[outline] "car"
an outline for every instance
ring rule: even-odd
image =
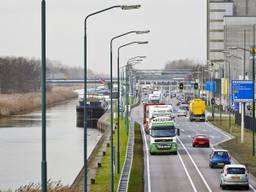
[[[187,110],[186,106],[180,105],[178,108],[177,112],[176,113],[177,118],[178,117],[181,116],[187,116]]]
[[[203,146],[210,147],[210,143],[209,138],[205,135],[199,134],[195,136],[194,136],[192,140],[192,146],[194,147],[199,146]]]
[[[239,164],[232,164],[230,165],[225,165],[223,169],[220,174],[220,186],[223,190],[224,189],[228,187],[242,187],[246,189],[247,190],[249,190],[249,178],[248,171],[246,168],[246,166]]]
[[[224,165],[231,164],[231,157],[228,151],[227,150],[219,149],[213,149],[210,155],[209,162],[209,166],[210,168],[217,167],[223,167]]]

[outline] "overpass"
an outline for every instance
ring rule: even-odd
[[[82,79],[47,79],[46,82],[50,84],[83,84],[84,82],[84,80]],[[98,79],[87,79],[87,83],[92,84],[102,84],[100,80]],[[105,83],[106,83],[110,82],[110,78],[106,79],[104,79]],[[117,78],[113,78],[113,82],[116,83],[117,83]]]

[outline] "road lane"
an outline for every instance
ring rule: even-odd
[[[192,137],[198,133],[210,135],[211,147],[218,148],[217,144],[231,139],[231,136],[207,122],[190,122],[187,117],[180,117],[176,119],[176,126],[181,129],[180,144],[178,141],[178,155],[148,155],[148,164],[145,162],[145,179],[149,181],[149,191],[147,186],[144,191],[160,192],[171,191],[187,192],[192,191],[200,191],[204,192],[211,191],[216,192],[223,191],[219,185],[219,179],[220,169],[211,169],[208,164],[209,156],[212,149],[210,148],[192,148]],[[140,105],[133,114],[134,118],[142,125],[142,105]],[[144,136],[149,144],[149,135]],[[149,170],[150,175],[147,174],[147,165]],[[227,191],[241,191],[239,190],[224,190]],[[254,191],[251,187],[249,191]],[[190,154],[191,158],[187,155]]]
[[[149,161],[150,177],[148,182],[150,185],[151,191],[164,192],[168,192],[172,191],[174,192],[181,191],[190,192],[194,192],[193,185],[190,180],[189,177],[193,178],[198,177],[195,173],[191,176],[186,175],[192,172],[196,172],[189,170],[194,167],[188,163],[189,161],[184,153],[181,149],[180,153],[180,157],[177,155],[149,155]],[[134,118],[142,124],[142,105],[134,110],[133,114],[133,118]],[[186,168],[184,167],[182,162],[180,158],[182,158],[185,163],[188,164],[188,172],[186,172]],[[148,135],[146,136],[147,144],[149,144],[149,139]],[[145,170],[147,170],[147,164],[145,164]],[[200,178],[197,178],[199,181],[200,183]],[[200,186],[197,187],[200,188]]]
[[[180,140],[181,140],[198,167],[204,176],[212,191],[216,192],[223,191],[219,186],[219,180],[220,170],[222,169],[213,169],[209,168],[208,162],[209,158],[209,155],[211,151],[211,148],[193,148],[191,144],[192,142],[192,138],[188,137],[188,134],[192,136],[196,134],[202,133],[210,136],[210,140],[212,144],[219,143],[228,139],[230,139],[228,135],[219,130],[212,125],[207,122],[191,122],[186,118],[177,118],[177,121],[180,127],[184,128],[184,133],[180,136]],[[224,190],[227,191],[234,191],[232,190]],[[252,189],[250,189],[250,191],[255,191]],[[219,146],[215,146],[215,148],[218,147]]]

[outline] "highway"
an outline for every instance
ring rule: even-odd
[[[207,122],[190,122],[188,117],[180,117],[176,118],[176,127],[180,129],[180,135],[178,139],[178,155],[150,155],[148,151],[149,140],[149,136],[145,134],[144,129],[142,129],[144,141],[145,179],[145,191],[152,192],[204,192],[216,192],[223,191],[219,185],[219,179],[220,169],[211,169],[208,164],[209,155],[212,149],[211,148],[219,148],[218,144],[219,144],[233,138],[229,134],[224,132],[211,124]],[[191,142],[193,136],[200,133],[208,135],[210,137],[211,147],[209,148],[193,148]],[[142,105],[134,109],[133,118],[142,125],[142,116],[143,112]],[[250,191],[256,191],[255,180],[250,177]],[[233,189],[231,190],[224,190],[227,191],[241,191],[241,189]],[[172,103],[176,101],[173,99]]]

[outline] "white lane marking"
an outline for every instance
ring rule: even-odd
[[[181,128],[179,129],[183,132],[185,132],[185,130]]]
[[[233,136],[221,130],[215,126],[208,122],[205,122],[205,124],[206,124],[210,127],[214,129],[218,132],[227,137],[228,138],[232,139],[233,137]]]
[[[220,144],[230,140],[234,138],[232,135],[226,133],[213,125],[208,122],[207,121],[207,125],[212,128],[213,128],[220,133],[227,137],[227,139],[223,140],[213,144],[211,148],[214,149],[214,147]],[[255,192],[256,192],[256,190],[253,185],[249,184],[250,188]]]
[[[220,141],[213,144],[212,145],[213,150],[214,148],[214,147],[218,145],[227,141],[231,140],[233,138],[228,138],[224,140],[222,140]]]
[[[256,189],[250,184],[249,183],[250,188],[255,192],[256,192]]]
[[[192,163],[196,169],[198,173],[203,181],[206,187],[209,192],[213,192],[212,191],[205,179],[203,175],[194,161],[186,147],[184,145],[182,141],[177,137],[178,140],[182,146],[185,150],[189,157]]]
[[[146,156],[147,160],[146,158],[147,166],[147,173],[148,187],[148,192],[151,192],[151,185],[150,176],[149,161],[149,154],[148,143],[147,143],[145,131],[143,126],[141,126],[143,134],[144,143],[145,143],[146,152]]]
[[[182,165],[189,180],[194,192],[197,192],[197,190],[192,180],[190,175],[189,174],[187,169],[184,163],[182,158],[181,157],[180,153],[179,152],[177,153]]]

